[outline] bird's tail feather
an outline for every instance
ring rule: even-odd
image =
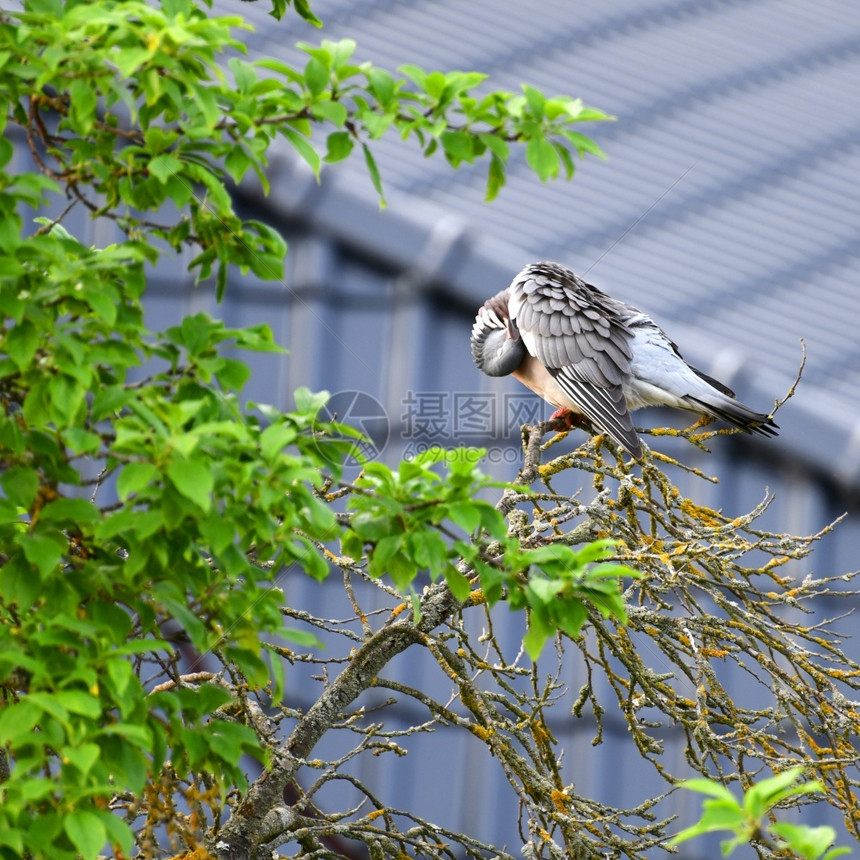
[[[777,436],[779,428],[769,415],[753,411],[736,400],[727,397],[723,398],[714,397],[706,400],[687,395],[684,399],[690,402],[697,411],[701,410],[745,432],[758,434],[764,436]]]
[[[687,366],[702,380],[722,393],[731,398],[735,398],[735,392],[718,380],[706,374],[698,368],[692,365]]]

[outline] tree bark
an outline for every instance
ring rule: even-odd
[[[219,832],[210,838],[207,849],[217,860],[260,860],[271,855],[270,850],[259,847],[261,838],[270,840],[283,830],[283,822],[289,820],[283,801],[284,790],[319,741],[344,710],[362,693],[390,660],[438,626],[462,605],[443,582],[428,589],[421,601],[420,619],[416,626],[411,613],[403,613],[403,617],[381,628],[360,648],[346,668],[299,721],[281,749],[274,753],[274,761],[249,788],[248,793]],[[547,431],[558,428],[553,422],[523,427],[524,466],[514,484],[527,486],[537,479],[540,460],[540,442]],[[518,494],[509,488],[496,506],[504,514],[508,514],[516,504]]]
[[[208,849],[212,855],[220,860],[257,860],[264,855],[258,851],[258,836],[271,829],[263,824],[266,816],[282,804],[284,789],[318,742],[348,705],[371,685],[372,681],[389,661],[442,622],[461,606],[444,583],[430,589],[421,602],[421,619],[415,626],[411,614],[379,630],[361,647],[347,667],[300,720],[271,765],[250,787],[246,796],[225,825],[212,839]]]

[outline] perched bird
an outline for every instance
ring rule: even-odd
[[[768,436],[776,435],[778,428],[769,415],[753,411],[738,401],[730,389],[687,363],[668,336],[644,313],[601,292],[558,263],[542,262],[527,265],[504,291],[487,300],[478,312],[471,334],[471,350],[478,369],[490,376],[512,375],[558,409],[552,417],[585,418],[640,460],[643,450],[629,412],[650,405],[669,406],[717,417],[742,430]]]

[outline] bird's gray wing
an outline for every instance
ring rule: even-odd
[[[641,455],[641,444],[634,430],[623,392],[622,381],[629,376],[631,359],[630,334],[624,322],[635,310],[588,285],[567,268],[554,263],[538,263],[526,267],[512,283],[509,300],[509,312],[527,348],[547,369],[562,389],[589,419],[637,457]]]
[[[558,370],[547,368],[559,385],[588,419],[631,453],[635,458],[640,459],[642,455],[642,448],[638,435],[633,427],[632,418],[628,410],[621,386],[602,387],[577,379],[569,367]]]
[[[633,358],[631,362],[631,377],[625,389],[628,406],[634,408],[645,405],[667,405],[716,417],[746,432],[767,436],[777,435],[778,427],[769,415],[755,411],[738,401],[730,388],[685,361],[678,348],[655,323],[643,315],[628,320],[628,328],[633,335]]]

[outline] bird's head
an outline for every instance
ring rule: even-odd
[[[471,334],[471,349],[476,365],[486,375],[496,377],[508,375],[517,369],[527,354],[527,350],[520,337],[515,321],[510,319],[508,311],[508,291],[505,290],[487,301],[479,310]]]

